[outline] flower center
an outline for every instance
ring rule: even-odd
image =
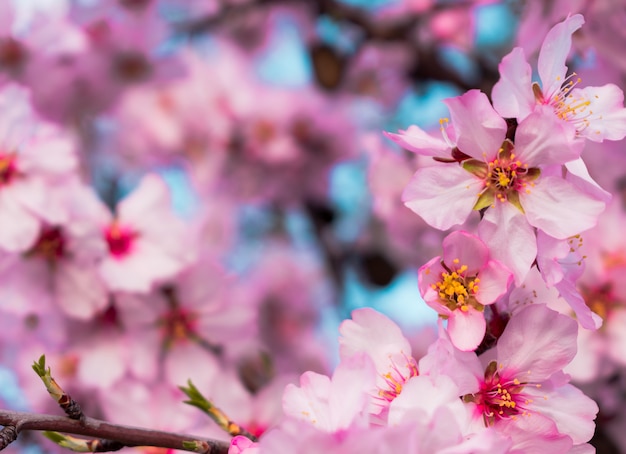
[[[573,124],[579,133],[585,129],[590,125],[590,121],[601,118],[600,116],[592,118],[591,102],[587,97],[584,92],[579,90],[576,94],[572,94],[572,90],[582,81],[575,72],[565,78],[559,90],[551,94],[548,93],[544,94],[536,81],[533,85],[533,91],[538,102],[543,104],[550,105],[554,110],[555,115],[562,120],[567,121]]]
[[[519,414],[525,416],[530,414],[526,407],[532,400],[523,395],[523,389],[527,384],[505,373],[498,369],[497,361],[493,361],[486,367],[484,380],[481,384],[480,389],[476,394],[468,394],[463,397],[464,402],[473,402],[477,405],[477,409],[482,415],[486,426],[492,426],[500,420],[507,419],[516,419]]]
[[[468,266],[464,264],[458,267],[459,259],[453,259],[454,269],[449,268],[445,263],[441,262],[442,266],[448,271],[442,273],[439,281],[431,285],[432,290],[437,290],[441,303],[451,310],[460,309],[465,312],[472,306],[482,311],[482,306],[476,300],[474,296],[479,289],[478,285],[480,281],[477,275],[471,276],[467,275]]]
[[[26,59],[26,50],[19,41],[9,37],[0,39],[0,69],[8,68],[9,70],[14,69],[19,69]]]
[[[195,337],[194,330],[196,316],[190,311],[178,307],[174,307],[164,314],[159,323],[162,329],[162,336],[168,346],[174,343],[187,340]]]
[[[403,358],[403,365],[399,367],[394,360],[390,358],[392,363],[390,371],[382,375],[385,383],[384,385],[379,387],[377,398],[382,401],[384,406],[394,400],[402,391],[403,387],[409,379],[419,375],[417,363],[414,358],[402,354]]]
[[[44,259],[51,263],[53,263],[65,256],[66,256],[66,242],[60,227],[47,227],[42,230],[38,239],[26,255],[30,257],[36,256]]]
[[[120,226],[118,222],[114,221],[105,231],[105,239],[108,245],[110,253],[116,258],[120,258],[126,255],[131,251],[134,240],[138,235],[131,228]]]
[[[132,83],[143,81],[151,74],[152,68],[148,59],[141,53],[133,51],[124,51],[115,56],[113,64],[113,70],[115,75],[125,82]]]
[[[478,198],[473,210],[479,210],[495,206],[496,200],[503,202],[510,202],[522,212],[524,212],[519,199],[519,193],[523,191],[529,194],[534,184],[534,180],[540,176],[540,169],[529,166],[519,160],[513,151],[514,145],[508,138],[499,150],[496,158],[489,162],[485,162],[474,159],[470,159],[463,162],[463,168],[483,180],[483,189]]]
[[[10,184],[12,180],[16,177],[18,173],[16,165],[16,158],[15,154],[6,154],[0,153],[0,187],[6,185]]]

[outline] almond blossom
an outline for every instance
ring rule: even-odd
[[[411,346],[397,325],[384,315],[370,308],[362,308],[352,312],[352,318],[343,322],[340,327],[340,354],[343,361],[357,354],[365,354],[373,361],[377,374],[375,390],[372,394],[372,400],[369,411],[374,415],[384,415],[390,404],[402,391],[404,385],[410,378],[418,375],[417,361],[412,357]]]
[[[0,297],[6,310],[23,315],[32,314],[42,315],[48,307],[54,307],[61,310],[67,316],[84,320],[88,320],[105,307],[108,301],[108,295],[104,283],[98,273],[98,264],[105,254],[106,244],[100,233],[95,214],[100,208],[100,202],[90,188],[79,184],[67,184],[71,191],[67,195],[65,203],[68,219],[60,223],[42,223],[35,241],[29,249],[21,253],[4,253],[0,255],[0,277],[5,283],[0,289]]]
[[[478,238],[465,232],[460,231],[451,233],[443,240],[443,256],[433,258],[419,269],[419,288],[425,302],[442,316],[448,320],[448,331],[454,345],[461,350],[474,350],[482,341],[486,328],[486,322],[483,314],[484,306],[492,304],[507,291],[513,277],[510,271],[498,261],[491,259],[487,246]]]
[[[486,210],[479,231],[480,237],[490,245],[495,257],[512,270],[518,283],[522,280],[536,256],[534,227],[556,238],[563,239],[590,228],[595,224],[598,215],[604,208],[604,204],[558,175],[556,168],[580,157],[580,146],[571,144],[567,130],[556,117],[547,117],[538,111],[532,113],[517,126],[513,142],[507,138],[507,124],[495,111],[484,94],[477,90],[471,90],[465,94],[445,101],[450,110],[457,138],[456,148],[466,156],[458,165],[455,161],[418,169],[403,195],[404,203],[433,227],[444,230],[464,222],[472,211]]]
[[[64,200],[67,182],[77,179],[78,158],[73,137],[53,124],[43,121],[33,110],[30,103],[30,92],[16,85],[9,84],[0,88],[0,216],[5,221],[0,224],[0,249],[12,252],[24,251],[36,241],[40,228],[45,222],[54,224],[65,221],[69,217]]]
[[[460,375],[458,371],[452,376],[464,378],[457,382],[470,412],[475,421],[498,430],[503,434],[514,435],[514,442],[519,443],[536,438],[548,441],[560,438],[568,444],[564,437],[569,437],[569,446],[584,444],[590,439],[594,431],[593,421],[598,410],[597,405],[579,390],[568,383],[568,377],[561,371],[573,358],[576,352],[577,325],[574,320],[549,309],[543,304],[533,304],[522,309],[513,316],[498,341],[496,348],[480,357],[470,353],[455,356],[463,361],[450,358],[445,363],[441,358],[435,359],[443,368],[438,372],[446,374],[445,368],[459,368],[466,371],[466,375]],[[469,378],[474,375],[474,384]]]
[[[187,244],[191,240],[188,227],[172,212],[168,189],[163,180],[152,173],[144,177],[137,188],[117,205],[114,217],[103,206],[99,219],[103,235],[108,245],[109,252],[99,265],[100,273],[110,291],[119,291],[148,293],[156,283],[161,282],[173,277],[192,261],[193,253]]]
[[[532,70],[527,62],[522,48],[517,47],[503,59],[499,67],[501,78],[492,89],[494,108],[503,116],[522,120],[535,111],[537,106],[548,106],[558,119],[573,126],[578,136],[593,141],[600,142],[604,140],[622,140],[626,135],[626,110],[623,105],[624,96],[622,90],[613,83],[598,87],[577,88],[581,80],[575,73],[567,75],[568,69],[565,63],[571,48],[571,35],[585,23],[582,15],[576,14],[556,25],[549,31],[543,43],[539,54],[538,69],[541,85],[531,82]]]

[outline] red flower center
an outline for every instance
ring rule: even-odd
[[[0,39],[0,69],[7,69],[12,70],[19,69],[25,61],[27,52],[23,45],[18,41],[9,37]]]
[[[15,154],[6,154],[0,153],[0,187],[6,185],[10,184],[13,179],[17,176],[17,169],[15,161]]]
[[[45,259],[50,262],[54,262],[63,257],[66,256],[66,241],[60,227],[46,227],[48,228],[43,228],[38,239],[32,247],[26,254],[28,256],[37,256]]]
[[[481,383],[480,390],[475,394],[469,394],[463,397],[464,402],[473,402],[477,405],[477,409],[482,414],[486,426],[491,426],[501,419],[516,419],[518,415],[527,416],[531,413],[527,410],[527,405],[533,402],[523,392],[524,387],[529,384],[499,370],[496,361],[492,361],[486,368],[484,381]],[[540,387],[539,383],[533,386]]]
[[[119,258],[126,256],[131,251],[134,241],[138,234],[128,227],[120,226],[118,222],[114,221],[105,231],[105,236],[110,252],[114,257]]]

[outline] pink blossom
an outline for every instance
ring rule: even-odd
[[[472,211],[487,209],[479,230],[481,238],[491,245],[494,256],[512,270],[519,284],[536,256],[533,227],[561,240],[593,226],[599,213],[603,210],[604,204],[557,175],[555,168],[580,156],[580,146],[575,146],[568,140],[566,131],[556,117],[546,117],[537,111],[528,116],[518,125],[515,135],[515,143],[505,139],[507,128],[505,121],[494,111],[485,95],[476,89],[461,96],[447,100],[457,135],[457,148],[470,159],[463,159],[460,166],[453,162],[419,169],[405,190],[403,197],[404,203],[432,226],[443,230],[464,222]]]
[[[391,403],[389,418],[389,425],[393,427],[409,423],[413,423],[417,432],[416,443],[419,447],[416,452],[432,453],[491,453],[508,453],[512,443],[496,431],[488,427],[477,431],[471,426],[470,417],[463,403],[459,398],[459,390],[450,377],[444,376],[434,377],[426,375],[411,378],[407,383],[403,393]]]
[[[486,324],[483,313],[485,305],[493,304],[497,299],[506,292],[512,280],[512,273],[499,262],[490,258],[489,248],[478,238],[466,232],[452,232],[443,240],[443,256],[434,258],[419,269],[419,288],[425,302],[442,316],[448,319],[448,330],[453,344],[462,350],[474,350],[481,342],[485,334]]]
[[[594,433],[593,421],[598,410],[597,405],[579,390],[567,383],[569,378],[561,371],[575,356],[577,327],[574,320],[549,309],[544,304],[535,304],[526,307],[514,314],[498,341],[495,351],[486,353],[483,362],[484,374],[474,376],[476,380],[473,390],[463,396],[463,400],[469,405],[474,419],[489,427],[493,426],[504,434],[510,433],[512,426],[525,433],[518,438],[556,439],[565,435],[575,444],[586,443]],[[538,432],[538,428],[551,426],[553,421],[554,429],[548,433]],[[465,367],[459,362],[452,361],[447,363],[447,367]],[[479,364],[479,358],[475,357],[474,362]],[[529,426],[527,420],[536,422]]]
[[[136,294],[117,294],[115,308],[120,322],[134,340],[128,348],[129,360],[128,367],[132,375],[146,381],[161,373],[172,383],[184,384],[191,376],[197,384],[210,383],[218,370],[216,352],[229,354],[251,335],[249,327],[254,321],[255,314],[251,309],[231,304],[228,289],[228,280],[223,269],[207,257],[183,271],[174,282],[167,283],[146,295]]]
[[[508,55],[504,57],[500,66],[501,80],[493,87],[493,100],[495,109],[504,116],[516,118],[520,121],[536,110],[536,106],[549,106],[556,117],[560,120],[573,125],[578,135],[590,140],[600,142],[604,140],[620,140],[626,136],[626,110],[623,106],[623,91],[614,84],[607,84],[601,87],[577,88],[580,79],[575,73],[567,75],[568,68],[565,64],[571,45],[571,35],[584,24],[583,15],[577,14],[556,25],[548,33],[539,52],[538,71],[543,86],[531,82],[531,69],[525,58],[523,49],[517,47]]]
[[[193,252],[189,246],[189,229],[172,211],[167,186],[157,175],[147,175],[141,181],[138,187],[128,196],[119,203],[114,217],[103,210],[100,217],[103,235],[108,245],[109,254],[100,264],[100,274],[110,290],[147,293],[158,283],[173,277],[193,260]]]
[[[252,441],[246,437],[240,436],[236,436],[231,440],[231,444],[229,449],[228,454],[260,454],[261,451],[258,443]]]
[[[370,410],[373,414],[377,415],[388,409],[389,405],[402,391],[404,385],[410,378],[418,375],[417,363],[412,356],[410,344],[396,324],[384,315],[370,308],[362,308],[352,312],[352,319],[343,321],[339,329],[340,333],[340,354],[342,361],[359,354],[365,354],[373,361],[377,374],[375,390],[372,394],[372,404]]]
[[[12,252],[23,251],[33,245],[44,222],[51,224],[67,221],[68,214],[65,199],[66,184],[77,178],[77,162],[74,139],[52,124],[42,121],[33,111],[30,104],[30,95],[28,91],[11,83],[0,90],[0,110],[2,114],[0,118],[0,215],[5,221],[0,224],[0,249]]]
[[[300,377],[300,388],[290,384],[286,387],[283,396],[283,409],[286,415],[299,420],[308,422],[318,430],[331,433],[340,433],[354,427],[367,427],[369,420],[368,411],[370,390],[374,388],[376,374],[373,363],[368,356],[362,354],[341,362],[333,374],[332,378],[312,372],[307,372]]]
[[[50,306],[60,310],[67,316],[84,320],[90,319],[98,312],[104,309],[108,301],[107,291],[98,273],[98,263],[105,254],[106,246],[101,236],[97,220],[97,214],[100,207],[100,202],[90,188],[76,183],[67,183],[68,190],[64,208],[69,217],[63,222],[51,224],[42,223],[35,242],[24,253],[15,253],[3,254],[0,267],[0,279],[7,282],[0,288],[0,294],[7,310],[24,315],[29,314],[43,315]]]

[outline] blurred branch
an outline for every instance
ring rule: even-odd
[[[472,85],[453,69],[443,63],[437,51],[437,43],[422,44],[418,40],[417,29],[435,14],[450,8],[473,7],[473,2],[469,1],[435,4],[425,11],[404,14],[398,17],[378,19],[374,14],[363,8],[349,5],[336,0],[251,0],[243,5],[226,5],[217,13],[178,24],[175,27],[178,33],[187,34],[193,36],[208,32],[212,29],[218,27],[259,8],[281,5],[292,5],[309,9],[313,16],[327,16],[336,21],[347,23],[360,29],[363,37],[361,44],[368,41],[394,42],[403,43],[410,48],[415,63],[408,69],[408,76],[415,81],[433,79],[452,83],[464,90],[479,88],[488,94],[498,78],[497,68],[493,67],[478,55],[472,55],[479,71],[480,88]]]
[[[59,432],[115,441],[129,447],[136,446],[148,446],[175,449],[206,454],[228,454],[229,444],[221,441],[201,438],[191,435],[180,434],[115,424],[87,417],[80,421],[63,416],[17,412],[6,410],[0,410],[0,425],[6,426],[0,431],[0,451],[16,440],[20,432],[27,431],[46,431]]]

